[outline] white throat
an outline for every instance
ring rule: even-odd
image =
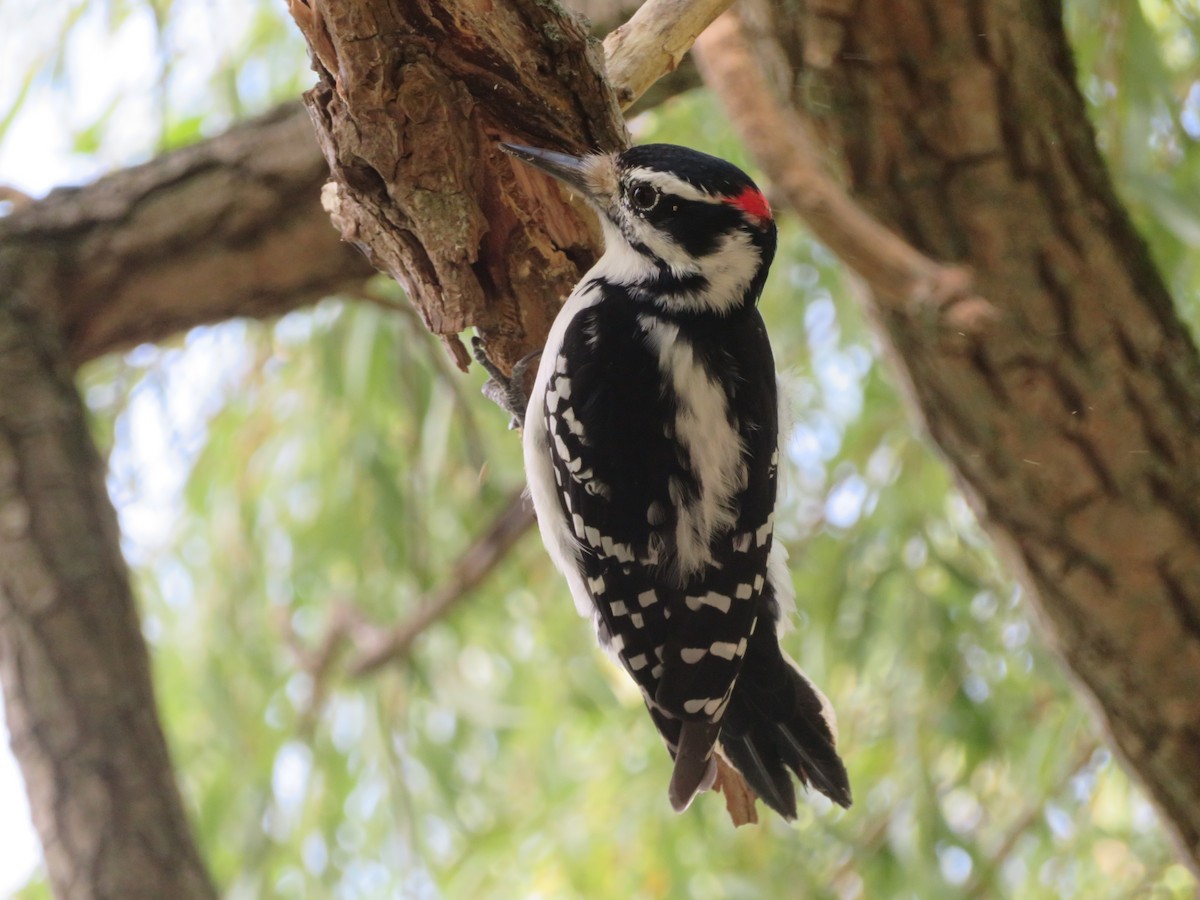
[[[761,265],[761,252],[745,231],[737,230],[724,235],[712,252],[702,257],[694,257],[668,238],[646,225],[634,237],[656,256],[657,260],[636,249],[615,225],[602,216],[606,250],[590,274],[612,283],[629,287],[644,300],[656,303],[672,311],[726,314],[742,305],[745,295]],[[659,261],[677,278],[702,276],[703,287],[666,293],[655,290],[638,291],[639,286],[658,285],[661,271]]]

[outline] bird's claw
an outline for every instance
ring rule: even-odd
[[[519,429],[523,427],[526,408],[528,404],[528,394],[525,388],[526,377],[531,364],[540,357],[542,350],[534,351],[521,359],[514,364],[511,375],[507,375],[489,358],[484,341],[480,337],[476,336],[471,338],[472,354],[490,377],[481,390],[484,395],[511,415],[509,429]]]

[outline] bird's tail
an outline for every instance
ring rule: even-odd
[[[829,702],[780,648],[773,628],[760,626],[753,636],[721,726],[719,745],[724,757],[735,767],[767,805],[789,820],[797,816],[796,796],[792,780],[793,772],[803,786],[811,785],[840,806],[849,807],[852,801],[847,771],[836,749],[836,723]]]

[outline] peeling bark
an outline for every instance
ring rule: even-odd
[[[335,182],[327,204],[345,239],[361,247],[375,265],[401,282],[431,331],[441,336],[462,368],[470,361],[456,335],[472,325],[479,330],[494,361],[506,370],[527,352],[541,346],[562,300],[594,259],[599,242],[594,223],[548,177],[521,167],[497,148],[501,139],[574,152],[621,148],[628,142],[621,114],[604,76],[600,48],[588,38],[583,22],[555,5],[526,0],[502,4],[442,3],[433,8],[414,2],[319,5],[292,0],[292,14],[310,42],[320,83],[304,96]]]
[[[1142,243],[1117,200],[1086,116],[1057,5],[1000,0],[901,0],[861,3],[815,0],[780,5],[745,3],[742,71],[783,99],[774,116],[798,115],[840,167],[855,200],[924,256],[969,271],[973,290],[994,310],[967,333],[945,328],[937,305],[896,304],[897,284],[875,269],[859,266],[877,301],[871,306],[913,402],[993,539],[1025,586],[1060,653],[1103,717],[1115,748],[1145,784],[1194,871],[1200,872],[1200,394],[1200,357]],[[738,126],[768,140],[777,122],[753,118],[747,90],[719,77],[713,82]],[[758,156],[772,178],[787,180],[786,147]],[[809,219],[821,236],[820,216]]]

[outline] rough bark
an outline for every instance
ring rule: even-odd
[[[1200,359],[1145,248],[1117,200],[1088,123],[1057,5],[1001,0],[894,0],[887,2],[810,1],[785,4],[748,3],[741,7],[749,43],[706,47],[711,55],[742,54],[713,80],[736,123],[761,144],[759,158],[773,179],[788,181],[787,150],[771,140],[798,122],[816,133],[861,205],[928,259],[965,268],[973,279],[958,292],[986,300],[988,314],[972,317],[970,329],[948,328],[939,298],[888,278],[886,271],[860,266],[874,297],[873,311],[913,402],[997,545],[1023,581],[1057,648],[1100,712],[1120,755],[1145,784],[1194,870],[1200,871]],[[751,100],[771,84],[782,101],[766,124]],[[818,235],[830,231],[819,215],[809,215]]]
[[[342,243],[319,204],[320,187],[329,175],[302,107],[295,103],[215,138],[107,177],[84,188],[60,189],[24,210],[0,220],[0,262],[8,278],[38,299],[38,311],[57,320],[70,361],[76,363],[139,343],[162,340],[186,328],[239,316],[274,316],[361,283],[373,272],[364,259]]]
[[[432,332],[442,336],[462,367],[469,359],[456,336],[470,325],[478,328],[494,361],[506,370],[531,349],[540,347],[562,300],[593,260],[598,241],[594,223],[548,178],[519,165],[497,148],[501,139],[574,152],[622,147],[628,140],[614,95],[604,78],[601,53],[578,18],[554,5],[527,0],[483,7],[467,2],[442,2],[433,9],[416,2],[309,5],[293,0],[292,12],[311,45],[320,82],[304,96],[335,181],[326,202],[345,239],[360,246],[376,266],[401,282]]]
[[[149,663],[119,545],[116,518],[104,488],[104,466],[92,442],[59,334],[40,313],[41,297],[13,285],[12,258],[0,259],[0,670],[13,749],[23,771],[52,889],[59,898],[212,897],[216,895],[193,844],[155,708]]]

